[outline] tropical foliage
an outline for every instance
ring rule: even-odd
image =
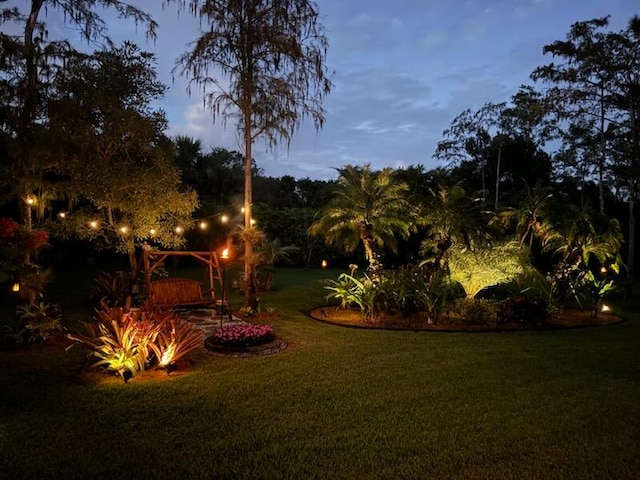
[[[376,172],[368,164],[362,167],[349,165],[339,169],[338,187],[328,206],[320,212],[320,217],[308,230],[313,234],[322,235],[328,244],[343,246],[347,252],[353,252],[361,241],[364,248],[365,258],[374,277],[379,261],[379,251],[383,246],[393,251],[397,250],[398,238],[407,238],[413,228],[413,219],[415,210],[407,197],[408,185],[394,177],[394,172],[390,167]]]
[[[121,376],[125,382],[133,376],[151,366],[156,365],[162,368],[173,368],[178,360],[188,353],[201,345],[202,331],[196,329],[193,324],[177,318],[173,312],[149,306],[145,306],[140,310],[125,313],[121,308],[112,308],[104,307],[98,311],[98,317],[92,322],[84,322],[86,333],[68,333],[67,338],[89,347],[91,356],[98,359],[92,366]]]

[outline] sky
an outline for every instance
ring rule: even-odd
[[[553,58],[542,54],[543,46],[557,40],[563,40],[574,22],[610,15],[610,30],[622,30],[634,14],[640,14],[640,2],[635,0],[340,0],[316,0],[329,45],[326,61],[334,86],[324,103],[327,118],[321,131],[317,132],[309,118],[292,138],[290,146],[269,150],[260,139],[254,146],[253,156],[266,175],[328,180],[337,177],[336,169],[348,164],[359,165],[370,163],[374,169],[422,164],[427,169],[443,166],[433,155],[444,131],[458,114],[467,109],[477,109],[486,103],[508,101],[522,84],[532,84],[529,75],[535,67],[550,63]],[[214,123],[198,92],[187,93],[187,78],[172,73],[176,59],[200,35],[202,24],[185,12],[178,14],[175,7],[161,8],[161,0],[131,1],[151,13],[159,25],[157,41],[146,42],[143,29],[106,13],[110,33],[116,41],[130,39],[157,56],[158,78],[170,87],[160,105],[168,115],[170,135],[185,135],[201,140],[205,152],[217,147],[241,151],[234,124]],[[63,31],[67,27],[50,11],[46,19]]]

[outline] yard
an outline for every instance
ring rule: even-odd
[[[456,333],[362,330],[315,322],[303,313],[322,303],[321,281],[336,272],[278,270],[275,291],[261,295],[261,304],[279,313],[271,322],[289,347],[276,355],[250,358],[225,358],[203,353],[191,356],[191,369],[170,374],[143,374],[126,384],[115,377],[81,376],[82,352],[47,346],[0,354],[0,479],[97,478],[341,479],[423,478],[514,479],[640,479],[640,301],[617,302],[626,322],[615,326],[553,331],[498,333]],[[87,317],[81,304],[87,282],[71,282],[62,274],[53,289],[72,323]]]

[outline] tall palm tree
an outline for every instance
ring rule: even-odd
[[[339,169],[338,187],[329,203],[321,213],[321,217],[308,229],[310,234],[324,236],[328,245],[340,245],[348,252],[353,252],[361,241],[370,270],[374,273],[379,265],[377,258],[377,249],[388,246],[394,253],[397,249],[397,237],[407,238],[414,227],[415,210],[408,198],[408,185],[395,177],[393,169],[387,168],[380,171],[373,171],[369,163],[361,167],[349,165]]]

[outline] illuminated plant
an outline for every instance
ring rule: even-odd
[[[84,323],[87,333],[66,335],[71,339],[87,346],[91,349],[91,355],[99,360],[91,366],[102,368],[120,375],[125,382],[134,375],[153,365],[163,368],[175,367],[175,362],[191,351],[200,346],[202,332],[195,329],[194,325],[178,318],[171,311],[143,306],[142,310],[123,314],[122,309],[110,309],[106,307],[99,311],[96,323]]]
[[[515,242],[510,242],[505,244],[477,247],[473,249],[463,248],[456,245],[451,247],[448,253],[448,263],[450,271],[451,279],[461,284],[465,291],[467,298],[474,298],[479,292],[485,288],[510,281],[523,270],[523,265],[527,262],[521,246]]]
[[[138,372],[144,370],[146,358],[146,345],[137,336],[137,322],[133,315],[125,314],[119,309],[108,310],[104,309],[98,312],[99,316],[98,324],[83,322],[88,334],[69,334],[68,338],[86,345],[92,349],[91,355],[98,359],[91,367],[102,367],[121,376],[125,382]]]
[[[338,280],[327,280],[328,284],[323,287],[327,290],[332,291],[326,297],[327,300],[335,299],[340,301],[340,308],[345,309],[349,309],[356,305],[360,310],[364,310],[363,297],[365,289],[363,282],[348,274],[343,273],[339,275]]]
[[[181,358],[188,353],[200,347],[202,343],[203,332],[196,329],[194,325],[188,322],[172,317],[165,322],[157,337],[157,341],[151,344],[157,358],[159,367],[168,369],[172,366]]]

